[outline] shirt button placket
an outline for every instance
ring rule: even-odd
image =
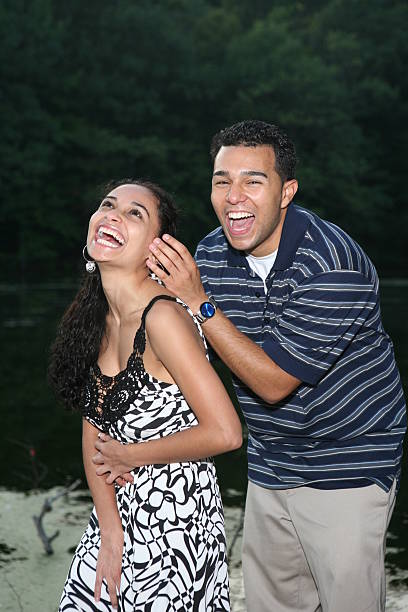
[[[265,297],[265,304],[263,314],[262,328],[269,324],[271,319],[269,315],[268,317],[267,311],[269,303],[271,290],[272,288],[272,280],[274,276],[274,272],[271,272],[268,276],[266,280],[267,288],[267,293]]]

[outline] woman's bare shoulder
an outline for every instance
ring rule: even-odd
[[[151,341],[165,338],[173,348],[180,347],[180,343],[193,342],[199,345],[203,351],[204,345],[196,324],[184,305],[174,300],[162,300],[156,301],[146,316],[146,331]]]

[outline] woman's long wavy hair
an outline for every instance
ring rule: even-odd
[[[80,410],[82,405],[84,388],[89,374],[89,369],[98,359],[101,342],[105,332],[106,318],[108,310],[108,304],[103,289],[98,265],[92,274],[85,274],[77,294],[65,313],[58,327],[56,338],[52,346],[48,371],[48,381],[56,394],[66,407],[75,410]],[[149,190],[157,198],[159,225],[159,235],[166,233],[176,235],[177,209],[171,196],[159,186],[149,181],[134,179],[125,179],[109,183],[104,192],[108,193],[120,185],[129,184],[141,186]]]

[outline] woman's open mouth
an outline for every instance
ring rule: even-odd
[[[98,229],[95,236],[95,243],[99,245],[108,247],[113,248],[119,248],[125,244],[125,240],[121,233],[113,228],[105,225],[101,225]]]

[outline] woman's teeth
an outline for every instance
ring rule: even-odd
[[[99,244],[105,246],[106,246],[113,248],[119,248],[120,245],[112,242],[110,242],[102,238],[100,238],[98,237],[96,241],[98,245]]]
[[[101,245],[116,248],[123,245],[125,242],[121,234],[113,229],[107,227],[101,226],[98,230],[96,236],[96,242]],[[112,240],[106,240],[103,236],[108,236],[114,239]],[[112,241],[116,241],[116,243]]]

